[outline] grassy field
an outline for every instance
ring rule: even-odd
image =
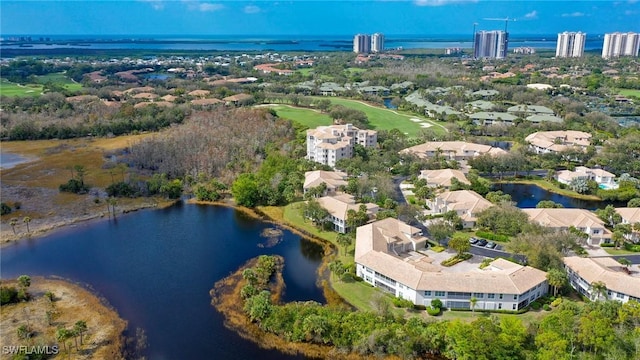
[[[299,108],[283,105],[278,105],[272,107],[276,112],[279,117],[291,120],[311,128],[323,125],[331,125],[334,121],[327,115],[314,110],[303,108]]]
[[[49,82],[63,87],[67,90],[73,92],[81,90],[83,87],[82,85],[73,81],[62,73],[54,73],[36,77],[37,82],[24,85],[13,83],[5,79],[0,79],[0,95],[13,97],[28,96],[38,96],[42,94],[44,86],[43,85]]]
[[[308,75],[313,72],[313,69],[311,68],[301,68],[296,70],[298,72],[305,76]]]
[[[29,84],[24,86],[13,83],[5,79],[0,79],[0,95],[5,96],[15,97],[30,96],[40,96],[43,90],[43,86],[39,84]]]
[[[640,90],[636,89],[619,89],[618,92],[620,95],[627,96],[631,96],[640,98]]]
[[[39,84],[44,84],[48,82],[58,85],[63,86],[66,90],[74,92],[82,89],[84,87],[79,83],[75,82],[69,78],[63,73],[52,73],[54,74],[49,74],[42,76],[38,76],[37,79]]]
[[[381,107],[377,107],[353,100],[338,98],[328,98],[332,103],[362,111],[367,115],[371,127],[376,130],[390,130],[395,128],[408,135],[413,137],[419,135],[421,131],[426,128],[420,126],[420,123],[411,121],[412,118],[420,119],[422,123],[433,125],[429,128],[438,133],[443,133],[446,131],[442,126],[424,118],[409,114],[402,113]]]

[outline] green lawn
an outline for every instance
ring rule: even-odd
[[[618,93],[624,96],[632,96],[640,98],[640,90],[636,89],[618,89]]]
[[[43,86],[38,84],[30,84],[22,86],[11,82],[5,79],[0,79],[0,95],[5,96],[17,97],[26,96],[40,96],[43,90]]]
[[[359,310],[364,311],[372,311],[372,305],[371,300],[383,293],[377,289],[364,282],[345,282],[336,280],[333,275],[331,283],[334,290],[344,299]]]
[[[310,109],[293,107],[282,105],[278,105],[272,107],[276,112],[279,117],[291,120],[306,126],[310,128],[314,128],[323,125],[331,125],[334,121],[327,115]]]
[[[41,76],[37,76],[38,83],[43,84],[50,82],[54,84],[60,85],[64,87],[67,91],[77,91],[82,89],[84,87],[79,83],[75,82],[68,77],[64,73],[54,73]]]
[[[608,254],[613,255],[638,255],[638,253],[636,252],[629,251],[621,248],[621,249],[610,248],[606,247],[602,247]]]
[[[505,318],[515,318],[522,321],[526,325],[538,320],[550,312],[541,310],[530,310],[522,314],[487,313],[481,312],[459,311],[452,311],[448,310],[443,312],[440,316],[436,317],[425,315],[427,319],[434,318],[444,320],[451,320],[472,321],[480,317],[487,316],[494,316],[500,319]]]
[[[423,123],[427,123],[433,125],[428,129],[432,129],[438,133],[444,133],[446,129],[432,121],[415,115],[407,114],[381,107],[376,107],[368,105],[358,101],[333,97],[328,99],[334,104],[338,104],[347,107],[362,111],[367,115],[371,127],[376,130],[386,130],[397,129],[410,136],[416,136],[425,128],[421,127],[419,123],[409,120],[413,118],[421,119]],[[324,99],[326,97],[317,97]]]
[[[298,72],[305,76],[308,75],[313,72],[313,69],[311,68],[301,68],[296,70]]]
[[[368,70],[364,68],[360,68],[350,67],[345,70],[346,71],[352,74],[358,74],[363,73],[367,71]]]

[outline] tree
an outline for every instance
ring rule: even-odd
[[[3,215],[10,214],[12,211],[11,207],[5,203],[3,202],[0,204],[1,208],[1,215]]]
[[[302,206],[302,210],[303,216],[309,219],[317,226],[322,227],[325,221],[330,214],[326,209],[322,207],[318,201],[314,199],[310,199]]]
[[[613,205],[608,205],[603,209],[597,209],[595,214],[609,226],[613,228],[618,224],[622,222],[621,215],[618,213]]]
[[[553,202],[555,201],[550,200],[542,200],[537,203],[536,208],[563,208],[565,207],[561,204]]]
[[[454,228],[448,223],[442,220],[440,220],[432,223],[428,228],[429,233],[434,240],[440,244],[455,232]]]
[[[630,200],[629,200],[627,204],[627,207],[640,207],[640,198],[634,198]]]
[[[18,220],[16,218],[12,218],[10,221],[10,225],[12,228],[14,235],[16,235],[15,227],[17,224]]]
[[[342,246],[344,247],[345,255],[347,255],[347,251],[348,247],[352,244],[352,239],[351,235],[339,233],[336,238],[337,243]]]
[[[463,220],[462,219],[455,210],[445,212],[442,218],[446,221],[456,230],[462,230],[464,226],[463,224]]]
[[[631,261],[626,258],[622,257],[624,258],[618,258],[617,261],[622,265],[623,265],[628,268],[628,267],[632,265]]]
[[[510,194],[504,194],[502,191],[498,190],[499,191],[494,191],[487,193],[485,197],[489,201],[494,204],[499,204],[503,202],[511,202],[512,199]]]
[[[26,224],[27,228],[27,232],[30,233],[29,224],[31,222],[31,218],[29,216],[25,216],[23,219],[23,222]]]
[[[496,233],[511,236],[517,235],[529,221],[529,217],[522,211],[516,207],[508,203],[503,203],[495,205],[481,211],[477,215],[477,226],[488,229]]]
[[[27,275],[22,275],[17,278],[18,284],[19,284],[21,288],[25,289],[29,287],[31,284],[31,280],[29,276]]]
[[[67,329],[61,327],[57,329],[56,334],[56,338],[58,342],[63,344],[63,348],[67,351],[66,340],[70,338],[72,336],[71,332]]]
[[[116,212],[117,198],[113,197],[109,197],[106,202],[107,202],[108,211],[110,205],[111,207],[110,215],[111,213],[112,215],[115,220],[116,216]]]
[[[83,342],[83,336],[84,332],[86,332],[88,328],[87,327],[86,321],[82,320],[78,320],[74,325],[74,332],[80,335],[80,343],[82,346]]]
[[[461,234],[455,234],[449,241],[449,247],[457,251],[458,255],[459,256],[470,249],[470,245],[469,241],[465,237],[460,235]]]
[[[477,298],[474,296],[473,295],[470,299],[470,303],[472,311],[473,313],[475,310],[475,308],[478,302],[478,298]]]
[[[591,284],[590,287],[591,300],[597,300],[603,297],[608,300],[608,291],[605,283],[600,281],[596,281]]]
[[[573,178],[569,184],[569,188],[574,191],[581,194],[587,193],[589,190],[589,186],[588,181],[582,178]]]
[[[617,250],[624,242],[625,238],[623,232],[618,230],[615,230],[612,235],[612,238],[611,238]]]
[[[240,175],[232,185],[231,191],[235,199],[237,204],[242,206],[253,207],[257,205],[260,199],[259,190],[257,182],[254,175],[246,173]]]
[[[547,271],[547,278],[549,285],[554,288],[554,296],[557,296],[558,290],[566,285],[567,281],[567,277],[566,273],[558,269],[554,268]]]
[[[330,272],[335,275],[341,280],[342,276],[345,272],[345,267],[341,260],[336,260],[328,264]]]

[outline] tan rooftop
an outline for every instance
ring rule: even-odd
[[[321,197],[317,200],[319,204],[329,212],[333,216],[340,219],[346,220],[348,210],[359,211],[360,205],[365,205],[368,213],[378,210],[378,205],[370,203],[362,204],[356,203],[354,196],[347,194],[341,194],[343,195]]]
[[[506,153],[504,150],[490,146],[460,141],[441,141],[437,142],[428,142],[402,150],[401,153],[406,153],[415,155],[421,158],[430,157],[426,153],[439,151],[446,155],[451,152],[456,156],[467,156],[464,152],[473,152],[474,156],[488,153],[493,150],[493,153],[497,154],[502,153]]]
[[[617,208],[615,209],[617,213],[621,215],[622,219],[626,222],[631,224],[640,223],[640,208],[635,208],[623,207],[621,208]]]
[[[206,96],[210,94],[210,91],[206,90],[194,90],[190,92],[189,91],[188,95],[193,96],[202,97]]]
[[[535,132],[527,136],[525,140],[535,146],[558,152],[566,149],[572,146],[586,147],[590,145],[591,134],[580,131],[566,130],[568,131],[545,131]]]
[[[223,103],[225,102],[221,100],[216,98],[209,98],[207,99],[195,99],[190,101],[192,104],[197,105],[205,106],[206,105],[213,105]]]
[[[342,172],[332,171],[327,171],[317,170],[315,171],[311,171],[305,172],[305,180],[303,186],[305,189],[314,187],[318,186],[322,183],[327,184],[327,189],[335,189],[341,186],[346,186],[347,184],[346,177],[347,179],[347,174]]]
[[[531,220],[547,227],[558,228],[564,228],[566,229],[572,226],[578,228],[604,228],[604,222],[592,212],[584,209],[568,208],[537,208],[533,209],[522,209],[522,211],[528,215]]]
[[[428,181],[426,182],[431,185],[447,187],[447,188],[451,186],[451,181],[454,177],[461,183],[465,184],[470,185],[469,181],[464,174],[464,173],[459,170],[451,169],[443,169],[439,170],[422,170],[420,175],[417,177]]]
[[[597,282],[603,282],[607,288],[613,291],[629,295],[640,299],[640,277],[635,277],[630,275],[623,270],[624,266],[611,258],[584,258],[575,256],[573,257],[565,257],[563,260],[566,266],[571,269],[590,284]]]

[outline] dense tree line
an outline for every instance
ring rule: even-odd
[[[337,307],[324,306],[315,302],[295,302],[282,305],[274,304],[264,284],[275,268],[270,272],[259,266],[253,269],[247,269],[243,274],[248,283],[242,290],[247,315],[265,331],[276,334],[291,342],[309,342],[337,347],[339,351],[350,352],[373,356],[396,355],[406,359],[423,358],[430,354],[438,354],[450,359],[532,359],[541,360],[582,358],[595,359],[634,359],[640,352],[640,304],[634,301],[623,304],[613,301],[580,304],[565,300],[559,301],[555,309],[527,327],[517,318],[500,318],[493,316],[481,316],[470,322],[458,321],[425,321],[417,317],[403,317],[393,313],[385,296],[374,300],[374,312],[352,311]]]

